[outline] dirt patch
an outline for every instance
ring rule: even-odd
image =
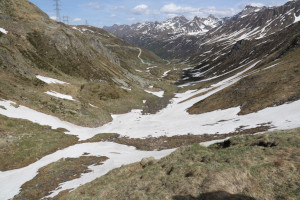
[[[181,146],[185,146],[197,143],[200,143],[215,140],[225,139],[225,138],[234,136],[239,135],[248,135],[266,131],[270,129],[272,127],[264,125],[255,128],[247,129],[243,129],[240,127],[234,132],[229,133],[225,134],[215,134],[193,135],[184,135],[180,136],[180,135],[169,137],[165,136],[157,137],[151,137],[144,139],[123,137],[114,139],[114,142],[131,146],[135,146],[137,149],[142,150],[150,151],[176,148]]]
[[[50,194],[50,192],[57,188],[59,184],[68,181],[79,178],[82,173],[87,173],[91,171],[87,168],[92,165],[101,165],[103,161],[107,160],[109,158],[105,157],[86,156],[82,156],[79,158],[68,158],[62,159],[54,163],[52,163],[40,169],[37,176],[31,180],[22,185],[21,191],[18,195],[13,198],[16,199],[39,199],[46,196]]]

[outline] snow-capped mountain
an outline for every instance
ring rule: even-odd
[[[153,51],[158,55],[167,58],[188,58],[194,54],[200,54],[211,49],[210,45],[218,44],[219,49],[228,49],[238,41],[244,39],[259,39],[274,33],[300,20],[300,0],[288,2],[284,5],[276,7],[263,7],[247,6],[239,13],[231,17],[219,19],[211,15],[206,18],[202,18],[196,17],[192,20],[188,20],[184,17],[176,17],[161,23],[157,22],[150,22],[135,24],[130,26],[126,25],[115,25],[111,27],[103,27],[107,30],[129,42]],[[193,57],[194,61],[199,59]]]
[[[195,17],[191,20],[186,19],[184,16],[176,17],[167,20],[163,22],[149,22],[139,23],[131,25],[114,25],[110,27],[104,27],[104,29],[129,42],[152,50],[161,56],[159,49],[156,49],[157,43],[165,42],[170,43],[177,38],[181,37],[198,36],[203,35],[212,29],[222,24],[223,20],[210,15],[206,18]]]
[[[137,34],[145,35],[160,36],[160,34],[177,35],[194,35],[203,34],[216,27],[222,23],[223,21],[211,15],[206,18],[201,18],[196,16],[194,19],[190,20],[186,19],[184,16],[176,17],[172,18],[160,23],[158,22],[147,22],[134,24],[130,26],[128,25],[115,25],[111,27],[105,27],[103,28],[117,35],[121,35],[122,37],[126,37],[130,33],[134,32]]]

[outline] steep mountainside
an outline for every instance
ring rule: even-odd
[[[220,53],[226,52],[230,46],[234,45],[238,41],[242,39],[249,39],[262,38],[282,29],[291,24],[299,20],[300,12],[300,0],[288,1],[285,5],[277,7],[260,7],[262,8],[248,6],[242,11],[236,15],[230,18],[226,18],[219,20],[212,17],[208,17],[208,21],[212,22],[210,28],[198,29],[192,32],[185,34],[175,34],[179,31],[169,33],[169,35],[164,35],[160,32],[149,32],[139,31],[138,26],[146,26],[151,23],[128,26],[119,26],[115,25],[112,27],[104,27],[105,29],[130,42],[154,51],[158,55],[169,58],[188,58],[193,54],[197,53],[199,55],[211,50],[214,47],[219,46],[218,51],[222,50]],[[185,33],[186,27],[182,25],[182,33]],[[189,61],[196,63],[197,59],[191,58]],[[168,20],[172,21],[173,19]]]
[[[0,51],[0,97],[12,100],[22,105],[26,105],[37,110],[56,116],[67,121],[86,126],[98,126],[111,120],[110,113],[118,113],[127,112],[134,108],[148,108],[143,104],[143,100],[156,101],[155,105],[160,105],[159,98],[144,91],[148,86],[158,84],[157,88],[153,87],[153,91],[163,89],[168,96],[168,85],[158,80],[163,72],[157,71],[154,76],[148,68],[152,66],[159,66],[163,71],[166,62],[147,50],[139,48],[126,42],[103,30],[98,28],[82,26],[74,27],[53,21],[37,7],[28,1],[21,0],[0,1]],[[39,79],[37,75],[63,80],[70,84],[47,84]],[[72,100],[57,98],[58,94],[68,95]],[[164,105],[169,101],[165,98]]]

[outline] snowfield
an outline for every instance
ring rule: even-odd
[[[146,115],[142,115],[142,110],[133,110],[129,113],[117,115],[112,115],[113,121],[101,127],[93,128],[81,127],[65,121],[61,121],[59,118],[41,113],[24,106],[15,107],[13,101],[0,101],[0,105],[6,109],[0,108],[0,114],[10,117],[26,119],[42,125],[50,125],[53,129],[60,128],[64,128],[68,130],[65,134],[75,135],[81,140],[86,140],[100,133],[118,133],[122,136],[127,136],[133,138],[144,138],[150,136],[154,137],[193,134],[197,135],[202,134],[218,134],[234,132],[242,126],[246,129],[254,128],[263,123],[268,123],[275,129],[288,129],[300,127],[300,100],[291,103],[273,107],[266,108],[257,112],[241,116],[237,115],[240,111],[239,107],[230,108],[225,110],[216,110],[212,112],[205,113],[198,115],[189,115],[186,110],[196,103],[214,94],[235,83],[243,77],[244,73],[256,66],[259,60],[242,71],[210,87],[195,91],[188,91],[184,93],[179,93],[172,99],[170,104],[164,109],[155,114]],[[200,96],[190,99],[188,99],[196,95]],[[202,95],[199,94],[206,92]]]
[[[83,155],[85,152],[91,154],[88,156],[107,156],[109,159],[104,162],[103,165],[97,166],[89,166],[92,172],[84,174],[79,178],[71,181],[66,182],[59,186],[61,188],[57,189],[53,194],[49,195],[53,197],[61,191],[67,189],[72,189],[78,187],[83,184],[90,182],[99,177],[105,174],[111,170],[123,166],[121,165],[137,162],[146,157],[153,157],[157,159],[161,158],[169,154],[175,150],[173,149],[161,151],[139,151],[132,147],[127,146],[109,142],[100,142],[98,143],[87,143],[75,145],[56,152],[52,154],[48,155],[44,157],[38,161],[26,167],[14,170],[4,172],[0,172],[0,199],[3,200],[12,198],[19,193],[21,186],[28,181],[32,179],[36,176],[39,169],[53,162],[55,162],[62,158],[77,158]]]

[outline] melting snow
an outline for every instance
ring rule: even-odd
[[[294,23],[296,23],[300,21],[300,15],[298,16],[296,16],[295,12],[294,15],[295,19]]]
[[[39,75],[37,75],[36,78],[37,78],[44,82],[49,84],[53,83],[62,84],[70,84],[66,82],[65,82],[55,79]]]
[[[90,106],[95,108],[99,108],[98,107],[93,105],[89,103]]]
[[[54,91],[46,91],[48,92],[44,92],[47,94],[58,98],[65,99],[73,101],[77,101],[74,99],[73,98],[73,97],[69,95],[62,94]]]
[[[72,29],[79,31],[81,33],[83,33],[81,29],[80,31],[80,29],[76,27],[72,27]]]
[[[266,70],[274,67],[278,65],[279,64],[280,64],[280,62],[275,64],[274,64],[270,66],[263,69],[264,70]]]
[[[167,70],[169,71],[165,71],[161,78],[162,78],[166,77],[171,70]]]
[[[189,115],[185,110],[196,103],[214,94],[235,83],[243,77],[243,74],[255,66],[257,62],[233,76],[213,85],[209,88],[202,89],[198,91],[188,91],[185,93],[176,94],[171,103],[164,109],[155,114],[149,115],[142,115],[142,110],[133,110],[129,113],[113,116],[113,121],[101,127],[93,128],[81,127],[61,120],[55,117],[41,113],[23,106],[16,108],[11,105],[12,101],[0,101],[0,105],[6,108],[0,110],[0,114],[10,117],[26,119],[44,125],[49,125],[55,129],[60,127],[69,130],[66,134],[76,135],[82,140],[90,138],[99,133],[118,133],[124,136],[128,136],[132,138],[142,138],[150,135],[156,137],[165,135],[169,136],[182,135],[189,133],[194,134],[204,134],[227,133],[232,132],[241,126],[247,126],[247,128],[253,128],[258,126],[258,124],[272,122],[273,126],[279,129],[287,129],[300,127],[300,101],[296,101],[292,103],[274,107],[267,108],[258,112],[240,116],[236,114],[240,111],[239,107],[232,108],[224,110],[218,110],[211,112],[198,115]],[[207,93],[191,99],[182,103],[181,102],[203,92]],[[213,126],[207,126],[207,124],[216,124]]]
[[[164,93],[164,91],[155,92],[147,90],[143,90],[146,92],[152,94],[161,98],[163,97]]]
[[[288,129],[295,128],[300,126],[300,100],[275,107],[269,107],[254,113],[240,116],[236,114],[240,111],[239,107],[232,108],[224,110],[216,110],[212,112],[196,115],[189,115],[185,110],[194,104],[214,94],[235,83],[245,75],[244,73],[253,68],[258,63],[256,62],[244,70],[210,87],[199,90],[188,91],[184,93],[176,94],[171,103],[164,109],[155,114],[149,115],[142,115],[142,110],[132,110],[129,114],[113,115],[113,121],[99,128],[89,128],[77,126],[68,122],[62,121],[56,117],[44,114],[28,108],[24,106],[15,107],[11,104],[15,102],[4,100],[0,101],[0,114],[13,118],[20,118],[29,120],[42,125],[48,125],[55,129],[60,127],[69,130],[68,134],[77,135],[81,140],[90,138],[99,133],[116,133],[133,138],[141,138],[149,136],[157,137],[165,135],[170,136],[188,134],[206,134],[227,133],[232,132],[241,127],[252,128],[256,127],[263,123],[269,123],[273,126],[272,130],[279,129]],[[6,199],[11,198],[19,192],[21,185],[30,180],[37,174],[38,169],[53,162],[65,157],[79,157],[86,152],[96,156],[106,156],[110,158],[102,166],[91,166],[92,172],[81,176],[80,178],[61,184],[59,189],[49,196],[54,196],[63,190],[73,188],[85,183],[89,182],[113,169],[122,165],[138,161],[142,158],[152,156],[159,158],[167,155],[174,150],[145,152],[136,150],[135,148],[108,142],[101,142],[99,143],[88,143],[75,145],[51,154],[28,166],[23,168],[0,173],[0,199]],[[190,98],[196,95],[201,95],[191,99]],[[110,153],[112,152],[117,152],[120,154]]]
[[[39,169],[53,162],[55,162],[62,158],[77,158],[81,156],[85,153],[89,153],[91,157],[92,156],[107,156],[109,159],[104,162],[103,165],[97,166],[90,166],[91,172],[84,174],[79,178],[71,181],[66,182],[60,185],[58,189],[52,194],[50,196],[54,196],[58,194],[61,190],[72,189],[78,187],[81,185],[92,181],[99,177],[104,175],[111,170],[122,166],[123,165],[132,163],[137,162],[146,157],[153,157],[157,159],[161,158],[169,154],[174,151],[174,149],[161,151],[141,151],[137,150],[133,147],[118,144],[109,142],[100,142],[98,143],[87,143],[75,145],[56,152],[52,154],[48,155],[44,157],[38,161],[23,168],[8,171],[4,172],[0,172],[0,199],[9,199],[14,197],[14,195],[18,194],[22,185],[36,176]]]
[[[5,33],[3,34],[7,34],[9,32],[7,31],[3,28],[0,28],[0,32]]]
[[[132,89],[127,87],[121,86],[122,89],[129,91],[133,90]]]

